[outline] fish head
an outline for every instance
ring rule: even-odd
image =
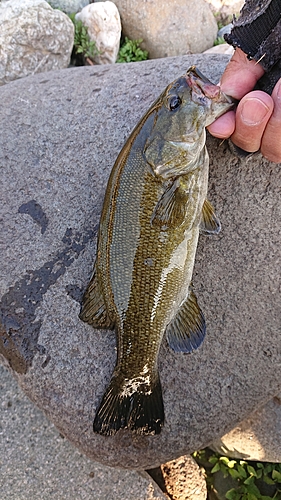
[[[154,120],[152,130],[146,142],[143,153],[146,160],[153,170],[155,174],[165,179],[185,174],[196,168],[200,154],[205,144],[206,135],[205,128],[221,115],[234,107],[235,103],[233,99],[222,92],[219,86],[213,84],[192,66],[186,74],[180,77],[168,86],[151,108],[154,115]]]

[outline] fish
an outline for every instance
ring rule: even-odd
[[[106,389],[94,418],[93,432],[106,436],[113,435],[121,429],[126,429],[140,435],[156,435],[160,433],[165,419],[161,385],[158,369],[158,355],[164,334],[172,351],[189,353],[198,348],[204,339],[206,330],[205,320],[192,287],[192,276],[199,233],[216,234],[220,231],[220,223],[207,196],[209,159],[205,144],[206,136],[205,127],[234,106],[234,101],[192,66],[185,74],[169,84],[136,125],[119,153],[110,175],[105,195],[100,222],[96,257],[92,277],[82,299],[82,305],[79,318],[97,329],[115,329],[117,337],[117,359],[110,383]]]

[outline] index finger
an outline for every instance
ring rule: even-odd
[[[263,68],[253,60],[249,60],[244,52],[237,47],[221,78],[220,85],[222,90],[227,94],[239,100],[245,95],[252,90],[257,82],[264,73]],[[229,111],[213,122],[208,128],[209,132],[216,137],[221,138],[228,138],[233,134],[236,125],[235,120],[235,112]]]
[[[227,94],[237,99],[241,99],[246,94],[253,89],[255,85],[264,73],[263,69],[256,61],[248,59],[246,55],[241,49],[237,48],[234,53],[223,74],[220,83],[221,89]]]

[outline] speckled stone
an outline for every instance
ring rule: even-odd
[[[163,341],[159,361],[166,417],[165,425],[160,435],[141,437],[124,430],[109,438],[93,434],[92,427],[95,412],[112,372],[116,356],[114,332],[95,331],[78,319],[79,301],[91,274],[95,254],[97,230],[106,183],[115,158],[130,130],[166,85],[193,64],[214,81],[218,80],[228,60],[227,56],[195,55],[139,63],[70,69],[38,75],[10,83],[0,88],[1,108],[0,162],[1,174],[1,302],[2,316],[0,351],[9,362],[20,385],[32,401],[40,407],[65,436],[90,458],[110,466],[147,469],[202,448],[225,433],[281,391],[280,290],[280,202],[281,168],[256,155],[247,160],[238,158],[231,153],[226,143],[209,138],[210,168],[209,196],[221,220],[223,231],[216,237],[200,237],[194,274],[194,287],[206,318],[207,335],[202,347],[191,355],[174,354]]]
[[[123,470],[102,465],[84,456],[65,439],[46,418],[41,411],[32,404],[21,390],[11,375],[4,367],[0,365],[0,410],[1,432],[0,481],[1,500],[107,500],[167,500],[167,498],[157,485],[145,471]]]
[[[165,482],[165,486],[168,493],[173,500],[207,500],[207,484],[203,472],[191,456],[184,456],[177,459],[161,465],[162,474]]]

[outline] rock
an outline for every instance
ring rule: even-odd
[[[226,25],[219,29],[217,36],[223,38],[225,34],[229,34],[231,31],[233,27],[233,23],[230,23]]]
[[[132,39],[143,39],[142,47],[148,51],[150,59],[181,55],[191,53],[197,53],[202,52],[213,45],[215,39],[217,34],[217,25],[209,6],[204,0],[184,0],[156,1],[143,2],[142,0],[113,0],[117,6],[121,17],[122,27],[122,33]]]
[[[229,22],[232,18],[234,13],[238,17],[241,9],[245,2],[245,0],[206,0],[210,6],[212,11],[216,17],[217,21],[225,23],[225,22]]]
[[[91,500],[168,500],[157,485],[146,472],[120,470],[104,466],[92,461],[83,455],[61,436],[51,423],[46,418],[27,398],[19,388],[13,378],[4,367],[0,367],[1,380],[0,385],[1,454],[0,469],[1,499],[40,500],[44,499],[53,500],[72,500],[76,499]]]
[[[73,24],[67,16],[62,12],[58,10],[53,10],[47,2],[43,0],[11,0],[8,2],[0,3],[0,23],[1,27],[0,38],[0,85],[22,77],[55,69],[66,68],[70,61],[74,38],[74,28]]]
[[[109,0],[88,5],[82,11],[76,15],[76,19],[79,20],[88,27],[88,33],[91,40],[95,41],[98,50],[101,53],[93,59],[98,64],[108,64],[115,63],[117,58],[120,44],[121,30],[121,23],[118,10],[115,4]]]
[[[229,457],[247,460],[254,460],[266,462],[281,462],[281,395],[278,395],[265,405],[254,412],[228,433],[221,438],[212,443],[211,448],[219,453]]]
[[[203,473],[195,461],[191,456],[184,456],[160,466],[164,478],[166,490],[170,497],[174,500],[206,500],[207,496],[207,490],[206,481]]]
[[[60,9],[64,12],[68,14],[72,13],[76,13],[80,11],[82,9],[89,4],[89,0],[51,0],[47,2],[55,9],[59,8]]]
[[[218,54],[233,55],[234,51],[234,48],[226,43],[222,44],[220,44],[210,48],[205,51],[204,50],[204,54]]]
[[[225,142],[209,138],[210,168],[209,196],[222,222],[222,233],[216,237],[200,237],[193,280],[195,291],[206,318],[207,334],[202,346],[191,355],[175,354],[163,340],[159,360],[166,418],[160,436],[138,436],[124,430],[109,438],[93,434],[92,424],[97,407],[111,376],[116,357],[114,332],[96,331],[79,320],[80,299],[91,275],[96,247],[96,238],[105,188],[111,168],[128,133],[167,84],[194,64],[213,81],[218,81],[229,57],[219,55],[197,55],[128,64],[75,68],[30,77],[10,83],[0,88],[0,109],[1,221],[1,293],[2,326],[0,330],[0,350],[12,367],[18,382],[30,399],[42,409],[63,435],[93,460],[116,467],[149,469],[204,447],[224,434],[281,391],[280,312],[280,207],[281,167],[270,163],[257,154],[246,160],[233,155]]]

